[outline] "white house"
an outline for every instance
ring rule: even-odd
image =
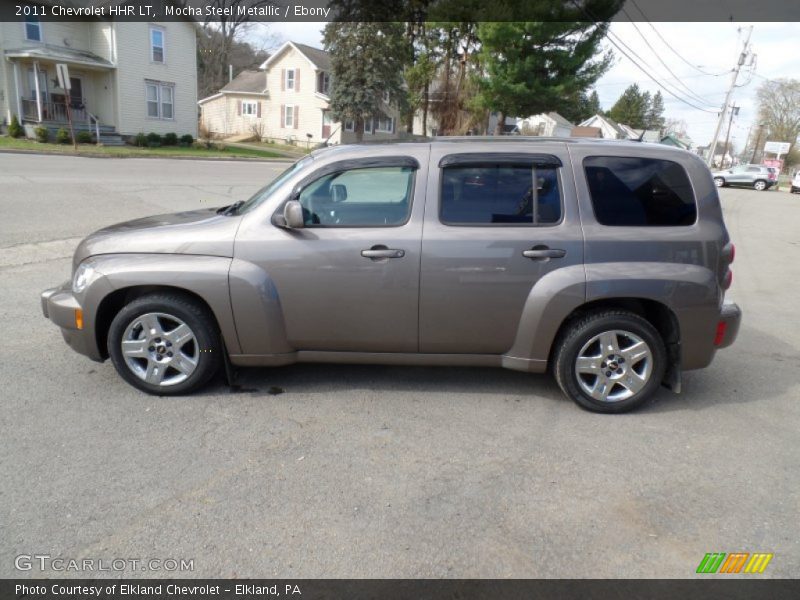
[[[259,71],[247,71],[239,75],[216,94],[200,100],[201,122],[210,133],[223,137],[245,134],[252,134],[262,138],[297,143],[351,143],[355,141],[354,125],[351,121],[343,124],[333,120],[330,109],[331,62],[328,53],[320,49],[289,41],[284,44],[262,64]],[[365,123],[364,141],[390,139],[398,136],[399,115],[388,96],[383,99],[380,111]]]
[[[579,127],[595,127],[600,129],[603,139],[628,139],[628,135],[613,119],[599,115],[595,115],[578,124]]]
[[[557,112],[552,111],[535,115],[517,121],[517,126],[524,135],[531,135],[551,137],[570,137],[573,127],[575,126]]]
[[[95,20],[82,22],[46,21],[30,16],[22,22],[0,22],[0,114],[6,126],[15,114],[26,126],[43,125],[56,130],[66,123],[68,103],[77,129],[101,130],[103,143],[121,143],[120,136],[132,136],[142,132],[197,134],[197,76],[195,26],[189,21],[158,23]],[[67,64],[71,88],[68,92],[60,87],[56,71],[56,64]]]

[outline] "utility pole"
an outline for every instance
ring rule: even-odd
[[[724,168],[724,157],[726,153],[729,153],[729,148],[728,144],[729,142],[732,123],[733,117],[738,114],[740,107],[736,106],[731,106],[731,110],[724,148],[723,149],[723,158],[721,167]],[[731,153],[731,167],[733,163],[733,156]]]
[[[753,28],[753,26],[750,26],[747,33],[743,48],[739,55],[736,66],[734,69],[729,88],[726,95],[711,144],[707,165],[713,166],[713,159],[716,151],[717,143],[726,114],[736,83],[739,73],[746,60],[749,53],[749,43]]]
[[[761,138],[763,131],[764,127],[763,123],[759,124],[757,138],[753,150],[751,159],[750,164],[755,164],[755,160],[757,152],[761,142]]]

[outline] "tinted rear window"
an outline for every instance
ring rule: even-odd
[[[523,225],[554,224],[561,220],[561,202],[557,172],[555,168],[536,168],[529,166],[503,165],[488,165],[450,166],[443,168],[440,215],[442,223],[457,225],[505,225],[514,224]]]
[[[610,226],[686,226],[695,223],[697,214],[695,199],[686,171],[677,163],[672,161],[647,158],[595,156],[586,158],[583,163],[595,216],[599,223]]]

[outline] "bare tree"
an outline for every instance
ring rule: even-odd
[[[757,96],[759,104],[759,120],[768,136],[764,140],[788,142],[794,146],[800,136],[800,81],[791,79],[768,80],[760,86],[757,92]]]

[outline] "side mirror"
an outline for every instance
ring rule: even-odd
[[[303,208],[299,201],[295,200],[288,201],[284,207],[283,215],[287,228],[297,229],[305,227],[304,226]]]

